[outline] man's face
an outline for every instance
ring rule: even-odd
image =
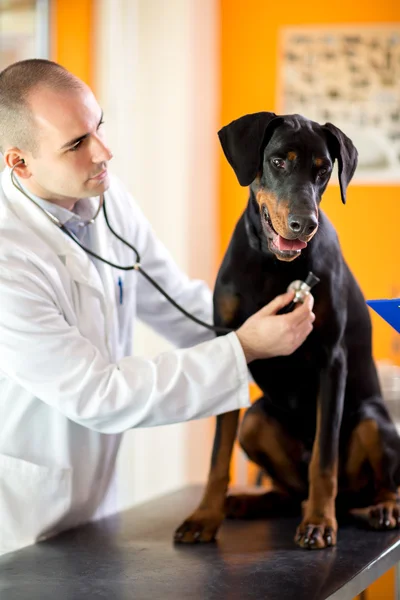
[[[33,91],[28,100],[34,116],[34,125],[38,143],[36,155],[26,154],[27,178],[22,181],[30,191],[37,195],[70,209],[77,199],[98,195],[106,190],[109,185],[107,170],[107,163],[113,157],[105,141],[102,119],[102,112],[92,92],[86,85],[82,84],[82,88],[66,92],[54,90],[43,87]]]

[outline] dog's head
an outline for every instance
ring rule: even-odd
[[[320,125],[299,115],[278,116],[270,112],[261,112],[243,116],[221,129],[218,133],[224,153],[242,186],[250,186],[258,207],[263,233],[267,237],[269,250],[280,260],[291,261],[299,256],[318,230],[318,207],[331,175],[333,164],[337,158],[342,202],[346,202],[346,191],[357,165],[357,151],[350,139],[333,124]]]

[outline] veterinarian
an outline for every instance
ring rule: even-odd
[[[250,360],[292,353],[313,329],[312,297],[289,315],[274,315],[294,297],[290,292],[279,297],[250,318],[239,330],[220,337],[181,314],[136,269],[122,270],[104,262],[127,267],[136,263],[134,252],[108,229],[101,203],[107,201],[107,218],[114,231],[138,250],[143,268],[186,310],[205,322],[212,323],[212,300],[210,290],[201,282],[189,279],[179,270],[122,184],[108,173],[107,166],[112,156],[105,140],[101,110],[89,88],[63,68],[45,60],[29,60],[14,64],[0,73],[0,148],[6,164],[0,184],[0,555],[115,511],[115,464],[122,433],[132,427],[161,425],[216,415],[249,405],[247,364]],[[180,348],[166,352],[151,361],[131,354],[136,315]],[[97,255],[89,255],[80,245]]]

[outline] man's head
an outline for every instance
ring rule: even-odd
[[[77,199],[100,194],[108,187],[107,164],[112,155],[104,140],[102,112],[92,92],[84,83],[58,64],[43,59],[31,59],[13,64],[0,73],[0,149],[8,166],[12,167],[23,159],[14,171],[31,192],[71,209]]]

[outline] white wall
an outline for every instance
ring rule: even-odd
[[[125,182],[180,266],[192,276],[202,278],[213,284],[216,262],[216,247],[218,88],[218,17],[216,0],[98,0],[99,13],[96,39],[96,92],[104,111],[108,137],[114,153],[112,168]],[[135,430],[126,434],[119,460],[120,509],[189,483],[204,481],[207,474],[214,429],[213,419],[192,423],[145,430]],[[153,356],[168,347],[167,343],[141,325],[135,344],[136,351],[148,356]]]

